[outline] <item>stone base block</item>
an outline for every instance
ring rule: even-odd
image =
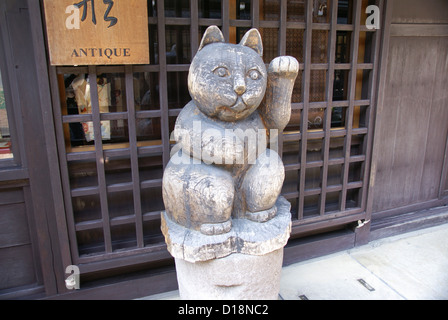
[[[282,248],[261,256],[248,255],[239,253],[235,253],[223,258],[193,263],[177,258],[175,259],[178,283],[181,299],[190,300],[277,300],[280,288],[280,280],[283,258],[283,246]]]

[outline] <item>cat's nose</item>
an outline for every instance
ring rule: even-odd
[[[234,91],[239,95],[241,95],[245,93],[246,91],[246,85],[244,81],[245,80],[241,78],[237,78],[236,80],[235,78]]]

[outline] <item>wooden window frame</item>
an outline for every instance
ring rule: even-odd
[[[11,180],[12,177],[19,179],[26,176],[25,172],[21,173],[21,167],[26,166],[26,163],[24,157],[24,146],[23,139],[17,132],[23,132],[20,114],[20,98],[17,93],[16,81],[13,80],[14,73],[12,69],[13,64],[13,58],[11,54],[9,42],[7,42],[8,37],[7,30],[7,19],[1,16],[0,23],[0,67],[6,103],[6,107],[11,139],[11,151],[13,158],[3,159],[0,160],[0,170],[7,169],[14,169],[9,172],[4,171],[3,173],[4,177],[0,178],[0,180]],[[0,12],[5,12],[2,7],[6,4],[1,3]]]

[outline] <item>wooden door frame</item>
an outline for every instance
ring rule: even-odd
[[[71,262],[65,215],[60,213],[66,211],[62,199],[62,190],[56,141],[52,108],[53,104],[51,94],[45,41],[44,28],[41,12],[41,1],[27,0],[31,30],[31,36],[34,48],[35,70],[37,77],[37,89],[39,93],[36,104],[42,122],[41,126],[43,138],[42,143],[45,147],[45,154],[47,161],[44,165],[48,171],[48,176],[43,179],[42,174],[38,173],[43,169],[38,166],[30,166],[30,183],[33,196],[33,204],[36,208],[36,202],[42,201],[42,208],[35,210],[36,222],[36,230],[38,234],[43,276],[46,295],[50,296],[67,291],[65,284],[65,269]],[[33,180],[33,173],[37,176]]]
[[[380,64],[378,72],[377,88],[376,95],[377,105],[375,114],[374,137],[372,152],[370,182],[367,199],[367,214],[370,220],[378,220],[385,219],[406,213],[416,212],[430,208],[447,205],[448,201],[448,191],[444,190],[448,173],[448,136],[445,151],[442,172],[440,182],[438,198],[423,202],[403,206],[373,213],[374,189],[382,186],[376,185],[376,174],[379,161],[379,155],[382,150],[382,142],[379,138],[379,126],[382,121],[383,110],[385,106],[385,89],[387,85],[390,42],[391,37],[398,36],[435,36],[446,35],[448,29],[448,25],[436,24],[392,24],[393,14],[393,9],[395,0],[386,0],[385,11],[385,15],[382,15],[383,19],[382,25],[383,33],[380,56]]]

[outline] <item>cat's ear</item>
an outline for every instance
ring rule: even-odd
[[[253,28],[246,33],[242,39],[239,45],[243,45],[251,48],[257,52],[260,56],[263,56],[263,46],[261,36],[258,30],[254,28]]]
[[[208,44],[220,42],[225,42],[224,36],[223,35],[220,29],[216,26],[211,26],[206,29],[198,50],[199,51]]]

